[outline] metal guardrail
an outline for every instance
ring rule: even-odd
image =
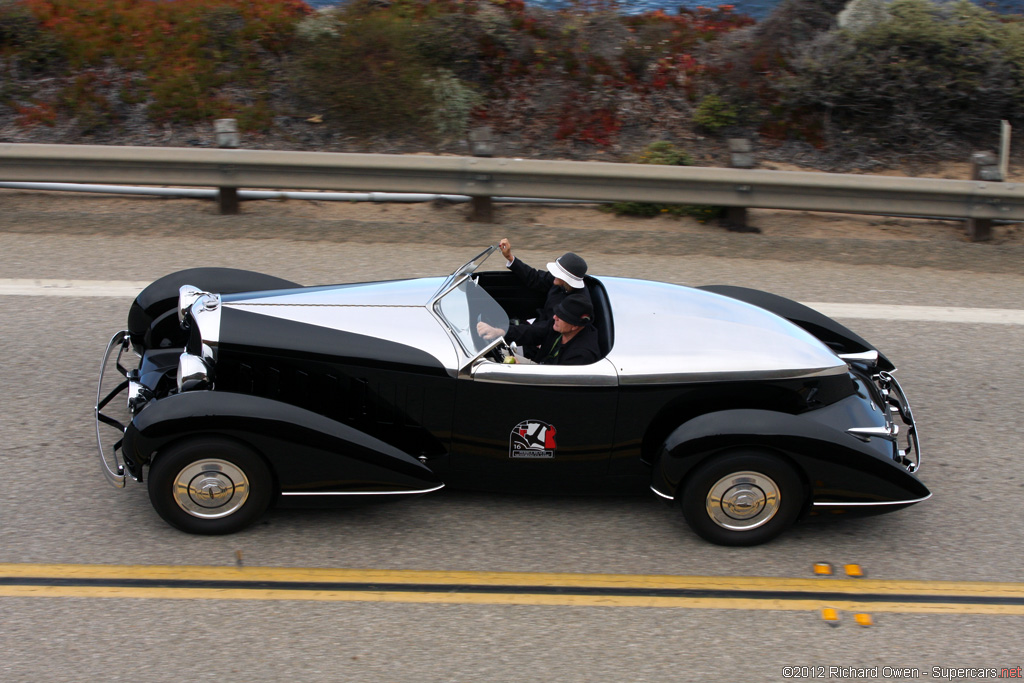
[[[1024,220],[1024,184],[1016,183],[702,167],[680,167],[616,163],[527,160],[506,158],[331,153],[251,150],[18,144],[0,144],[0,181],[72,182],[353,191],[414,192],[446,194],[689,204],[833,212],[1005,220]]]

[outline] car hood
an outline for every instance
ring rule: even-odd
[[[373,346],[372,339],[393,343],[396,357],[404,357],[408,363],[443,367],[453,374],[460,365],[455,346],[442,325],[437,322],[427,305],[446,278],[435,277],[406,280],[334,285],[223,295],[221,301],[224,312],[224,325],[238,327],[244,321],[249,331],[243,334],[237,330],[220,330],[221,340],[243,343],[246,337],[257,338],[279,350],[313,351],[312,345],[326,353],[359,348],[366,360],[372,360],[382,347]],[[252,313],[266,321],[262,326],[252,321]],[[360,337],[360,344],[355,344],[353,334]],[[396,353],[403,346],[407,353]]]

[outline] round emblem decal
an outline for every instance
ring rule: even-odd
[[[556,430],[553,425],[537,420],[526,420],[518,424],[512,431],[510,437],[510,450],[509,454],[511,458],[554,458],[557,445],[555,440]]]

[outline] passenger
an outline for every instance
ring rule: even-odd
[[[483,322],[477,323],[477,332],[483,339],[490,341],[502,335],[507,343],[516,342],[521,344],[523,335],[531,328],[537,328],[538,333],[545,334],[550,327],[552,316],[557,305],[572,294],[581,294],[590,304],[590,296],[585,286],[583,278],[587,270],[587,264],[581,257],[571,252],[564,254],[553,262],[548,263],[546,271],[533,268],[514,256],[508,239],[502,239],[497,246],[508,261],[506,267],[510,269],[524,285],[531,289],[547,292],[544,304],[533,321],[512,325],[506,331]]]
[[[546,330],[532,325],[522,335],[521,342],[524,347],[526,357],[539,364],[558,365],[584,365],[596,362],[601,356],[597,331],[593,324],[593,307],[589,298],[580,293],[574,293],[567,297],[557,305]]]

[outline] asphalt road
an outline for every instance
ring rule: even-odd
[[[273,511],[252,530],[225,538],[193,538],[167,527],[152,510],[143,485],[116,490],[104,483],[97,464],[92,411],[100,353],[112,333],[123,327],[129,298],[6,296],[0,298],[0,391],[0,563],[311,568],[792,578],[812,578],[813,563],[860,564],[869,579],[1024,583],[1022,406],[1024,331],[1020,325],[844,320],[893,359],[917,415],[925,453],[921,476],[935,494],[930,501],[887,516],[802,523],[770,545],[746,549],[715,548],[692,535],[676,510],[652,499],[537,498],[445,492],[410,502],[346,511]],[[818,609],[709,608],[515,604],[413,604],[404,602],[146,597],[124,598],[13,596],[0,591],[0,680],[555,681],[783,680],[785,666],[823,666],[802,673],[832,680],[895,680],[889,667],[917,667],[919,679],[963,680],[956,668],[1024,665],[1019,639],[1024,616],[1011,614],[880,612],[870,627],[858,627],[845,612],[837,629],[825,624]],[[309,284],[432,274],[449,271],[506,230],[519,237],[522,257],[537,264],[569,247],[586,254],[594,274],[633,276],[689,284],[724,282],[760,287],[802,301],[1022,309],[1024,276],[997,246],[944,242],[931,267],[906,267],[897,243],[867,246],[858,241],[796,244],[750,235],[729,235],[722,240],[764,240],[761,247],[683,254],[669,248],[673,235],[626,237],[565,230],[545,237],[514,226],[414,226],[414,239],[398,240],[393,228],[357,224],[354,240],[272,228],[261,213],[251,238],[235,230],[243,219],[222,219],[188,204],[171,205],[130,226],[84,202],[80,213],[36,211],[0,195],[0,278],[144,281],[199,263],[261,270]]]

